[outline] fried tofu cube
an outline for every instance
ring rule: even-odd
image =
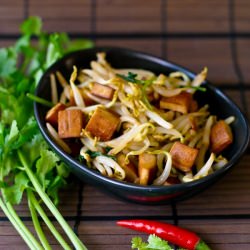
[[[117,158],[117,161],[120,166],[124,169],[126,175],[125,180],[129,182],[136,183],[138,179],[137,169],[134,164],[130,161],[131,162],[127,163],[125,161],[126,156],[123,154],[119,154]]]
[[[189,110],[192,100],[192,94],[186,92],[182,92],[179,94],[174,96],[168,97],[163,97],[160,101],[160,108],[163,109],[167,109],[179,112],[185,114],[189,112]]]
[[[211,147],[211,151],[215,153],[215,154],[219,154],[221,152],[230,145],[233,141],[233,137],[232,132],[230,127],[225,121],[221,120],[216,123],[215,123],[211,129],[210,138]]]
[[[184,172],[186,172],[190,171],[193,165],[198,154],[198,149],[190,147],[186,145],[179,142],[175,142],[170,151],[171,157],[172,155],[172,160],[173,166],[180,170]]]
[[[71,109],[73,110],[67,110],[59,111],[58,116],[58,134],[60,138],[75,138],[80,137],[81,132],[84,124],[84,118],[83,114],[81,110],[75,110]]]
[[[89,97],[84,91],[85,90],[81,90],[80,88],[80,92],[84,102],[86,106],[90,106],[95,104],[96,102]],[[70,89],[70,92],[69,103],[71,106],[75,106],[76,104],[72,89]]]
[[[87,106],[90,106],[96,104],[96,102],[89,97],[83,89],[81,92],[81,96],[82,95],[85,105]]]
[[[91,94],[92,94],[99,97],[110,100],[112,100],[114,93],[114,89],[108,86],[104,85],[94,82],[92,87],[91,90]]]
[[[47,113],[45,118],[47,122],[48,122],[54,126],[57,126],[58,122],[58,115],[59,111],[65,110],[66,107],[67,106],[62,103],[58,103],[50,109]]]
[[[86,128],[85,129],[90,132],[93,136],[97,137],[102,141],[107,141],[111,139],[118,126],[120,122],[120,120],[118,116],[107,110],[103,108],[97,108],[87,124]]]
[[[143,185],[147,185],[151,183],[155,176],[157,168],[157,165],[156,156],[152,154],[144,153],[139,155],[138,171],[139,175],[139,183]]]

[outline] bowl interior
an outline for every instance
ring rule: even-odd
[[[188,183],[174,185],[169,187],[160,186],[152,186],[148,187],[131,184],[118,181],[102,176],[94,171],[91,170],[63,152],[51,139],[47,133],[45,123],[45,115],[48,109],[48,108],[37,103],[34,104],[35,114],[37,120],[41,131],[43,135],[52,148],[76,171],[79,172],[84,171],[86,175],[99,179],[110,184],[133,190],[168,190],[171,194],[171,190],[178,189],[192,188],[194,186],[210,180],[219,176],[226,171],[237,162],[247,148],[249,137],[249,129],[246,119],[238,107],[223,93],[217,88],[213,86],[209,83],[205,81],[204,85],[208,88],[206,92],[197,91],[195,95],[200,105],[209,103],[211,113],[222,119],[231,116],[235,116],[235,121],[232,125],[232,129],[234,136],[234,143],[222,154],[230,161],[225,167],[206,177],[196,181]],[[55,72],[58,70],[63,74],[66,79],[69,79],[73,69],[73,65],[75,65],[79,68],[90,68],[90,61],[97,59],[96,58],[96,53],[101,51],[106,52],[107,61],[115,68],[139,68],[152,71],[157,74],[161,73],[168,74],[174,71],[181,71],[185,73],[191,78],[195,76],[192,72],[182,67],[153,56],[131,50],[120,48],[111,48],[97,48],[74,52],[66,56],[57,62],[48,69],[43,76],[40,81],[37,88],[36,93],[39,97],[50,100],[50,74]]]

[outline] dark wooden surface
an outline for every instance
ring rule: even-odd
[[[182,65],[196,72],[207,66],[209,70],[208,79],[228,94],[249,118],[250,82],[250,2],[246,0],[216,0],[206,1],[190,0],[184,1],[150,0],[56,0],[52,1],[48,0],[0,0],[0,46],[5,46],[13,43],[19,34],[19,25],[27,17],[31,15],[37,15],[42,17],[45,30],[50,31],[67,32],[73,37],[87,37],[95,40],[96,45],[110,45],[128,47],[156,55]],[[60,210],[67,220],[90,250],[121,250],[130,249],[131,238],[136,235],[146,236],[116,226],[115,221],[120,218],[142,216],[146,218],[154,218],[183,226],[198,233],[214,250],[250,250],[250,155],[248,150],[246,154],[234,168],[227,175],[208,190],[188,200],[176,204],[161,206],[143,206],[119,201],[104,194],[95,188],[87,185],[77,180],[67,189],[62,191],[61,196]],[[0,249],[28,249],[10,224],[2,212],[0,212]],[[17,208],[29,227],[31,219],[25,203]],[[54,249],[60,249],[53,237],[49,236]]]

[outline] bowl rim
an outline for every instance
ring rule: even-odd
[[[67,162],[67,163],[75,168],[84,172],[84,174],[98,179],[102,182],[106,182],[114,186],[133,191],[163,192],[168,190],[168,193],[177,189],[180,190],[194,187],[213,179],[215,177],[225,172],[238,162],[245,152],[249,143],[249,124],[245,115],[237,105],[222,91],[217,87],[213,85],[206,79],[203,83],[212,91],[231,104],[240,115],[240,119],[244,122],[243,126],[246,128],[245,132],[246,134],[244,142],[231,159],[223,168],[217,170],[211,174],[196,180],[189,182],[176,184],[168,186],[156,185],[143,185],[131,183],[104,176],[100,173],[94,170],[89,168],[84,164],[79,162],[78,160],[64,152],[53,140],[48,134],[45,126],[43,126],[43,122],[39,115],[39,104],[34,101],[34,112],[40,131],[45,139],[52,149],[54,151],[58,154],[60,158]],[[152,63],[158,63],[167,67],[187,73],[190,77],[194,77],[195,75],[192,71],[178,64],[160,57],[147,53],[127,48],[112,46],[104,46],[98,47],[97,47],[70,52],[54,63],[44,72],[35,90],[35,95],[39,95],[39,90],[44,80],[50,72],[52,72],[61,64],[66,60],[73,57],[79,53],[102,52],[112,51],[126,53],[149,61]]]

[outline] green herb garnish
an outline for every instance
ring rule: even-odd
[[[66,34],[62,33],[55,33],[49,34],[45,33],[41,30],[42,22],[40,18],[36,17],[30,17],[21,26],[21,36],[13,46],[0,49],[0,152],[0,206],[3,211],[30,249],[52,249],[42,229],[38,215],[42,218],[63,249],[71,249],[72,245],[77,249],[87,249],[73,231],[62,216],[56,207],[59,201],[58,191],[67,183],[67,178],[69,174],[69,170],[63,162],[51,151],[41,135],[34,117],[33,108],[32,104],[34,100],[49,106],[52,104],[45,100],[34,97],[34,91],[39,80],[45,70],[53,63],[60,58],[66,53],[72,50],[91,47],[92,43],[88,40],[81,40],[81,43],[72,42]],[[15,210],[14,205],[21,204],[24,193],[26,194],[29,208],[37,237],[36,239],[20,218]],[[44,204],[61,226],[70,241],[70,244],[64,239],[66,235],[61,235],[53,225],[43,208]],[[20,57],[23,61],[19,64]]]
[[[141,237],[134,237],[131,242],[132,244],[132,249],[143,250],[173,250],[174,248],[169,245],[168,242],[162,239],[155,235],[151,234],[152,235],[149,235],[147,242],[144,242]],[[180,248],[179,250],[181,250]]]
[[[192,89],[199,91],[206,92],[206,88],[205,87],[197,86],[191,86]]]
[[[116,157],[112,155],[107,154],[108,152],[103,153],[98,151],[94,151],[88,150],[86,152],[91,158],[95,158],[99,156],[104,156],[114,159],[112,160],[116,160]]]
[[[153,109],[152,106],[149,101],[147,95],[146,91],[147,87],[151,85],[152,84],[154,79],[142,80],[137,79],[137,74],[130,72],[129,71],[127,76],[120,74],[118,74],[116,75],[126,81],[136,84],[141,85],[142,95],[142,100],[144,104],[145,104],[147,108],[151,110]]]
[[[134,83],[138,83],[141,84],[141,81],[137,79],[136,80],[137,74],[130,72],[129,71],[127,76],[120,74],[118,74],[116,75],[126,81]]]

